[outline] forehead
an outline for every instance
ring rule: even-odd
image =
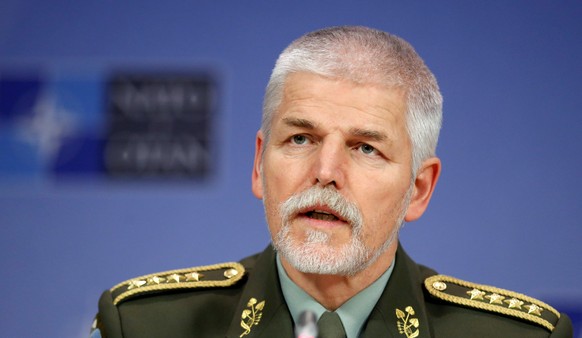
[[[308,115],[314,119],[332,116],[334,119],[349,118],[352,122],[356,122],[398,126],[405,125],[406,109],[405,91],[401,88],[367,84],[359,84],[348,80],[327,78],[319,75],[305,72],[291,73],[286,79],[281,103],[277,112],[279,121],[287,115],[292,114]]]

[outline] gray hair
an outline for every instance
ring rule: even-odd
[[[292,42],[280,55],[271,74],[264,99],[261,129],[265,138],[265,143],[269,141],[273,116],[281,102],[286,79],[289,74],[297,72],[307,72],[330,78],[338,78],[352,81],[356,83],[397,87],[405,90],[407,103],[407,130],[412,146],[412,170],[414,175],[423,161],[435,155],[438,138],[442,122],[442,99],[436,79],[409,43],[394,35],[370,28],[354,26],[343,26],[328,28],[309,33]]]

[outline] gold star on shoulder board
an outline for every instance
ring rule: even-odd
[[[128,283],[128,286],[127,290],[130,290],[135,288],[139,288],[147,283],[143,280],[132,280]]]
[[[489,303],[492,304],[498,304],[502,305],[504,303],[502,302],[505,298],[505,297],[495,293],[493,293],[493,294],[485,296],[486,299],[489,299]]]
[[[525,308],[528,309],[528,314],[532,314],[536,315],[541,316],[541,313],[543,310],[544,309],[534,304],[530,304],[532,305],[526,305]]]
[[[442,275],[434,275],[425,279],[424,284],[425,290],[433,297],[442,301],[449,303],[515,318],[533,324],[543,327],[551,332],[555,333],[559,330],[553,331],[561,320],[560,312],[549,305],[541,301],[516,292],[495,287],[464,281],[453,277]],[[449,285],[445,289],[443,284]]]
[[[470,299],[473,300],[484,300],[483,296],[486,294],[486,293],[482,291],[475,288],[476,289],[470,290],[472,291],[467,291],[467,294],[471,296]]]
[[[503,301],[507,304],[508,304],[508,308],[513,309],[522,309],[521,306],[525,303],[515,298],[513,298],[511,299]]]
[[[147,281],[148,285],[153,285],[163,283],[165,280],[165,278],[157,276],[154,276],[149,278],[148,279]]]
[[[186,279],[186,281],[200,281],[204,276],[203,274],[196,272],[192,272],[185,275]]]
[[[184,277],[175,273],[174,274],[167,276],[167,283],[177,283],[181,282],[181,281]]]

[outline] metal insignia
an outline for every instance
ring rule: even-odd
[[[555,323],[559,320],[560,316],[559,312],[547,304],[533,298],[514,292],[490,286],[477,284],[451,277],[442,275],[437,275],[429,277],[425,281],[425,287],[431,295],[445,301],[456,304],[493,312],[529,321],[553,331]],[[442,290],[439,283],[457,286],[457,293],[449,292]],[[458,290],[463,290],[460,294]]]
[[[443,291],[447,289],[447,284],[441,281],[437,281],[432,284],[435,289],[441,291]]]
[[[229,269],[224,272],[224,276],[229,279],[239,274],[237,270],[233,268],[234,269]]]
[[[486,293],[478,289],[474,288],[470,291],[465,292],[469,295],[471,300],[484,300],[484,298],[483,298],[486,294]]]
[[[257,299],[251,298],[247,304],[247,309],[243,310],[242,315],[241,326],[245,331],[239,336],[242,337],[248,335],[251,331],[252,327],[258,325],[262,316],[262,311],[265,305],[265,301],[261,301],[261,302],[257,304]]]
[[[415,314],[414,310],[411,306],[405,307],[405,311],[399,310],[401,309],[396,309],[396,315],[398,319],[397,326],[400,334],[405,334],[407,338],[414,338],[419,336],[419,322],[417,318],[412,318]]]

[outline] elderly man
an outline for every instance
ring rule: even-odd
[[[92,336],[97,337],[315,337],[486,337],[572,337],[570,320],[545,303],[517,293],[444,276],[413,262],[398,243],[398,232],[404,221],[413,221],[421,217],[429,203],[441,170],[441,164],[435,153],[442,116],[442,99],[434,76],[408,43],[390,34],[362,27],[336,27],[310,33],[293,42],[279,57],[267,87],[261,130],[257,133],[252,185],[254,194],[263,201],[272,243],[264,252],[235,263],[225,263],[142,276],[120,284],[102,294]]]

